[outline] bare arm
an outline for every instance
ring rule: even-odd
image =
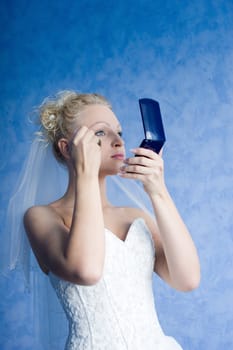
[[[27,233],[33,249],[36,255],[49,270],[66,280],[77,283],[86,285],[96,283],[101,276],[104,262],[104,225],[100,194],[99,189],[98,172],[100,161],[100,150],[93,132],[84,127],[77,134],[73,141],[72,158],[74,162],[74,207],[71,227],[70,230],[65,226],[61,218],[53,208],[49,207],[35,207],[30,209],[26,212],[24,220]]]
[[[77,266],[78,270],[83,272],[85,278],[95,281],[99,279],[102,273],[104,261],[104,248],[105,244],[104,239],[104,223],[99,188],[98,178],[94,179],[89,179],[85,177],[83,179],[79,179],[76,187],[77,189],[76,199],[69,237],[66,244],[64,253],[67,260],[72,266]]]
[[[191,237],[172,200],[168,192],[164,188],[164,192],[151,198],[156,216],[160,241],[161,243],[158,250],[159,259],[156,260],[155,265],[155,271],[173,287],[179,290],[186,291],[192,290],[198,286],[200,278],[200,267],[196,249]]]
[[[196,249],[191,237],[170,196],[165,185],[163,175],[163,162],[161,156],[149,150],[138,148],[134,151],[139,157],[129,158],[121,176],[125,177],[137,179],[142,181],[145,189],[151,199],[158,225],[157,228],[150,220],[150,227],[153,233],[155,239],[157,256],[155,267],[155,271],[166,281],[173,287],[179,290],[185,291],[193,289],[198,286],[200,278],[200,270],[199,261]]]

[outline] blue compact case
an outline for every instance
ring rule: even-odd
[[[144,130],[145,138],[140,145],[140,147],[150,149],[157,153],[160,151],[166,140],[163,125],[162,118],[160,110],[160,107],[158,102],[152,99],[147,98],[139,99],[139,103]]]

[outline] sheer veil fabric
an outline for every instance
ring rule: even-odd
[[[62,195],[65,190],[67,183],[67,176],[65,168],[58,164],[53,155],[51,147],[43,139],[42,141],[38,135],[31,144],[30,150],[21,170],[13,193],[9,201],[6,218],[5,230],[3,236],[3,243],[0,248],[0,270],[5,276],[10,277],[11,270],[18,270],[22,278],[25,289],[25,293],[29,293],[28,298],[29,317],[33,320],[33,335],[35,335],[35,349],[56,349],[55,340],[59,344],[66,333],[65,332],[67,327],[63,313],[54,293],[49,283],[46,275],[41,272],[31,249],[24,229],[23,220],[23,215],[28,208],[34,205],[40,205],[47,204]],[[61,331],[63,328],[65,333],[60,332],[56,334],[55,330],[58,329],[58,323]]]
[[[25,288],[30,293],[32,302],[31,309],[32,316],[36,336],[35,343],[38,344],[38,348],[46,350],[57,349],[63,349],[65,340],[68,330],[68,325],[64,313],[50,284],[48,277],[41,272],[32,252],[24,230],[23,221],[23,215],[28,208],[35,205],[44,205],[57,199],[64,194],[68,180],[67,172],[64,166],[60,165],[55,159],[52,151],[52,147],[38,136],[33,141],[27,158],[23,166],[14,192],[9,202],[7,213],[6,226],[3,239],[4,244],[1,247],[1,273],[7,275],[11,270],[18,269],[22,272],[22,277],[24,280]],[[116,176],[112,176],[107,179],[108,196],[111,202],[117,206],[128,206],[139,207],[145,210],[149,213],[151,212],[150,202],[140,184],[134,181],[122,179]]]

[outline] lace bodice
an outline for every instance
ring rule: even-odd
[[[106,228],[105,237],[106,251],[104,268],[102,277],[97,284],[90,286],[82,286],[67,282],[50,273],[49,277],[67,316],[69,323],[69,334],[66,344],[66,350],[183,350],[172,337],[165,336],[160,326],[155,309],[152,286],[153,269],[155,257],[155,249],[151,235],[143,219],[138,217],[131,225],[124,242]]]

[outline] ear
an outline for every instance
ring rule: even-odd
[[[70,158],[69,147],[69,143],[67,139],[65,138],[61,138],[60,140],[59,138],[58,145],[59,149],[61,153],[66,160],[69,160]]]

